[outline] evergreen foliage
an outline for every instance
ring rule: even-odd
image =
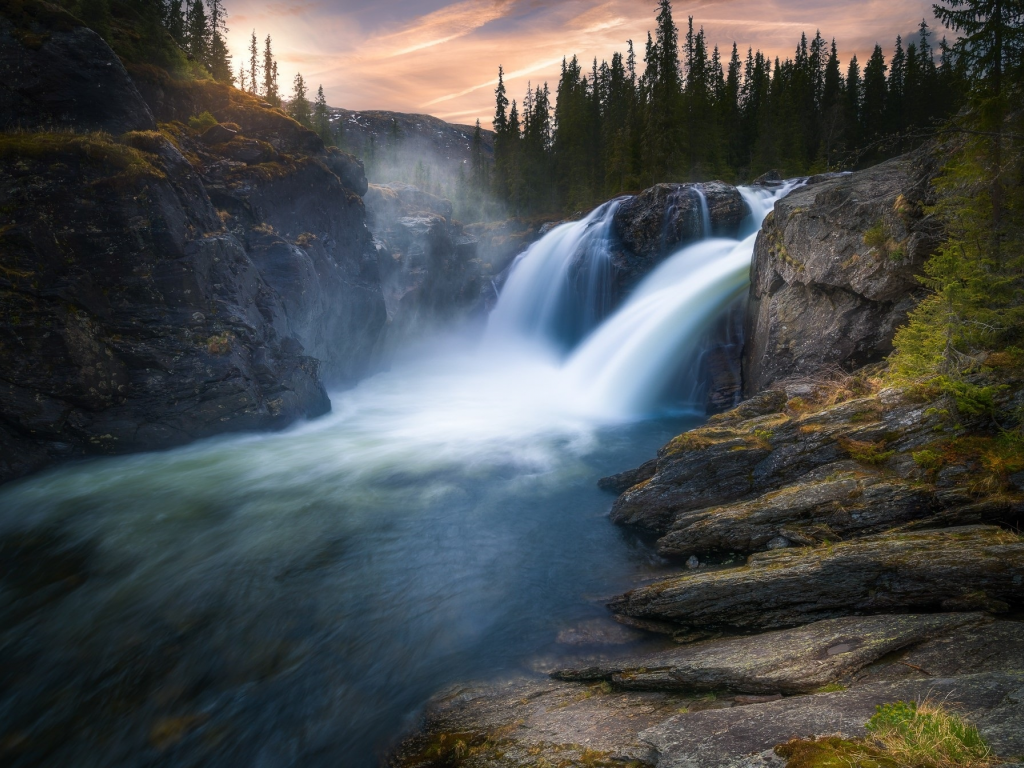
[[[908,42],[898,38],[889,62],[879,44],[863,67],[854,57],[844,67],[836,40],[802,34],[791,58],[770,60],[760,51],[748,50],[744,59],[734,43],[725,56],[688,17],[682,36],[674,21],[670,0],[658,0],[654,29],[646,39],[643,74],[639,74],[632,40],[608,61],[584,64],[574,57],[564,59],[554,99],[544,88],[530,88],[521,102],[514,102],[517,120],[513,122],[502,68],[495,93],[495,165],[491,188],[514,214],[581,210],[609,197],[659,182],[751,178],[774,168],[788,176],[865,165],[911,148],[935,133],[938,125],[959,109],[968,69],[943,40],[941,65],[936,66],[929,25],[923,20],[917,38]]]
[[[262,94],[265,100],[273,106],[281,106],[281,99],[279,91],[277,64],[272,51],[272,37],[268,34],[265,39],[264,43],[263,60],[262,67],[264,76],[263,89]]]
[[[298,122],[307,127],[312,127],[312,117],[310,105],[307,96],[307,89],[303,77],[301,73],[297,73],[293,82],[293,91],[292,98],[289,104],[289,114]]]
[[[951,158],[936,186],[940,199],[932,212],[944,222],[948,239],[926,265],[922,280],[928,292],[896,337],[891,371],[898,380],[913,380],[939,376],[938,384],[959,402],[969,402],[973,387],[962,378],[977,369],[990,355],[1024,347],[1024,110],[1024,69],[1020,64],[1021,43],[1024,38],[1024,3],[999,0],[950,0],[935,8],[938,17],[962,35],[951,49],[942,44],[943,62],[956,58],[967,78],[967,106],[945,129],[943,153]],[[941,69],[935,87],[942,87]]]
[[[321,138],[327,146],[334,145],[334,139],[330,123],[330,114],[322,85],[319,85],[312,113],[312,128]]]

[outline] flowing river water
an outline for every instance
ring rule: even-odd
[[[134,766],[139,765],[372,766],[433,693],[456,682],[535,670],[539,660],[570,653],[587,627],[608,625],[605,599],[664,567],[644,543],[606,518],[611,499],[594,486],[599,477],[643,463],[669,438],[701,420],[686,403],[665,404],[666,386],[692,365],[701,333],[745,292],[755,230],[781,191],[742,191],[752,212],[743,240],[705,240],[669,258],[609,317],[606,308],[607,229],[614,201],[582,221],[558,227],[518,259],[483,335],[440,338],[407,353],[400,363],[349,391],[333,393],[331,414],[280,433],[221,437],[170,451],[71,464],[0,489],[0,708],[0,753],[14,765]],[[570,290],[572,252],[593,263],[581,290]]]

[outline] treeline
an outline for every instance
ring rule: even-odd
[[[749,49],[742,58],[735,43],[725,57],[690,20],[681,42],[669,0],[660,0],[655,35],[648,34],[640,74],[634,45],[585,71],[576,57],[563,61],[553,107],[548,85],[529,87],[521,103],[509,100],[500,67],[495,106],[495,168],[488,186],[516,214],[581,208],[614,195],[664,181],[751,178],[773,168],[791,176],[868,163],[905,150],[959,108],[966,85],[963,68],[944,38],[936,47],[926,21],[906,46],[899,36],[889,60],[879,45],[863,65],[854,57],[845,64],[839,60],[836,41],[802,35],[792,58],[770,60],[763,52]]]

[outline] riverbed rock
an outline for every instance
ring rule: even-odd
[[[998,755],[1012,757],[1024,750],[1024,672],[997,671],[946,677],[918,676],[910,679],[859,684],[835,692],[782,697],[711,695],[696,697],[672,693],[615,690],[605,682],[587,685],[523,678],[495,685],[454,689],[436,698],[427,709],[419,731],[402,742],[386,762],[392,768],[481,768],[497,765],[515,767],[564,765],[702,768],[781,768],[785,763],[773,754],[773,748],[794,738],[839,734],[848,738],[865,736],[865,725],[880,704],[937,698],[975,724]]]
[[[607,680],[618,687],[633,690],[722,691],[756,694],[786,694],[809,693],[843,678],[892,652],[942,635],[955,628],[987,622],[983,614],[937,614],[933,615],[885,615],[865,617],[847,617],[816,622],[799,628],[770,632],[753,636],[702,641],[673,650],[558,670],[551,675],[560,680],[593,682]]]
[[[850,462],[844,467],[827,464],[828,474],[823,478],[807,479],[747,502],[677,513],[669,530],[657,543],[659,553],[666,556],[686,557],[695,552],[720,551],[746,553],[796,544],[805,545],[880,532],[913,521],[931,517],[943,507],[933,488],[887,477],[877,470]]]
[[[756,240],[743,358],[744,393],[751,395],[782,379],[797,376],[813,376],[830,367],[854,368],[880,359],[890,352],[894,331],[914,305],[922,288],[916,277],[941,239],[941,225],[925,209],[932,200],[931,181],[937,173],[938,162],[924,149],[855,173],[832,176],[795,190],[775,204]]]
[[[710,572],[688,572],[632,590],[609,603],[614,612],[640,618],[675,622],[686,628],[726,627],[746,631],[780,628],[843,615],[897,611],[976,610],[999,612],[1024,604],[1024,537],[993,526],[966,526],[906,533],[889,533],[835,544],[769,551],[752,555],[745,566]]]

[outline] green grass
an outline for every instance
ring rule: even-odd
[[[836,736],[813,739],[794,739],[775,748],[776,754],[787,759],[787,768],[986,768],[996,761],[977,728],[946,708],[926,701],[920,704],[899,701],[878,706],[875,715],[865,724],[869,735],[863,739],[846,739]]]

